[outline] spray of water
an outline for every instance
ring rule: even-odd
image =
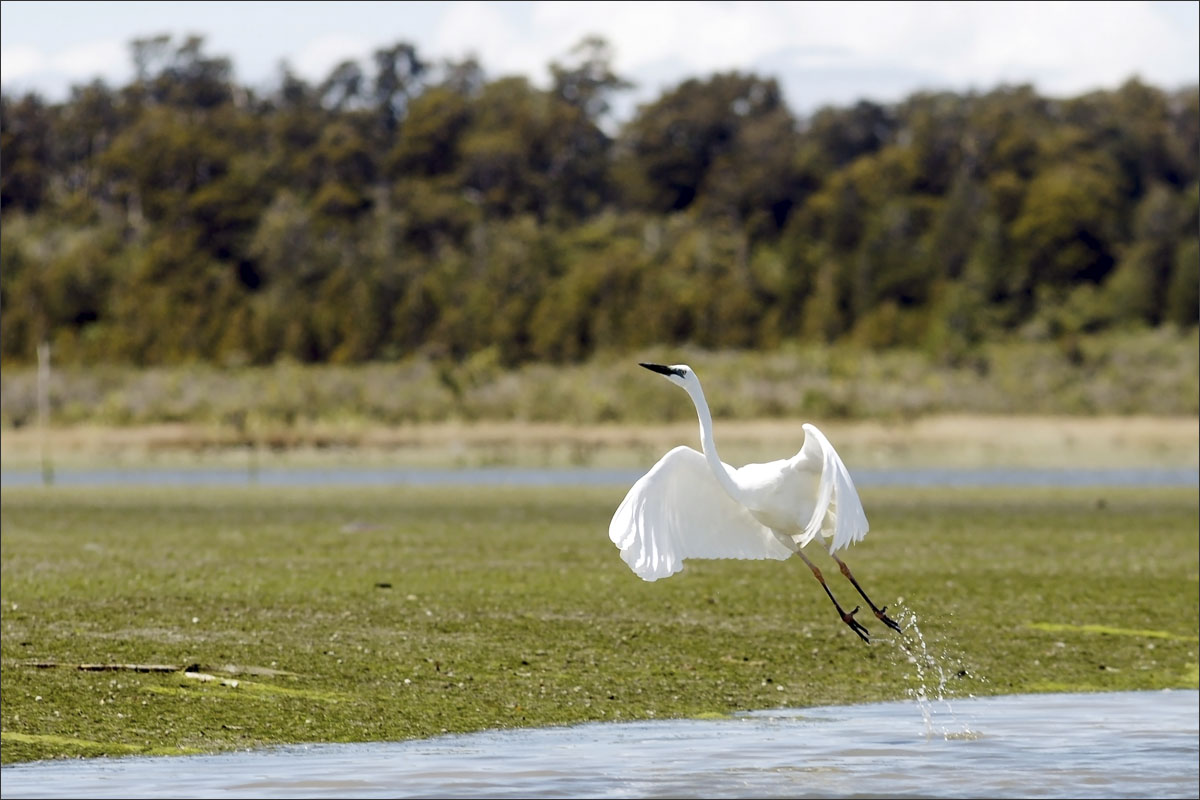
[[[895,616],[903,634],[891,638],[896,647],[896,662],[912,671],[904,675],[910,683],[906,693],[916,702],[924,720],[926,737],[939,736],[945,739],[974,739],[980,736],[966,721],[960,720],[954,711],[952,701],[957,696],[961,696],[951,683],[955,679],[963,678],[981,681],[987,680],[971,674],[960,657],[932,648],[918,625],[918,614],[912,609],[904,606]],[[894,606],[902,606],[902,598]],[[965,697],[975,697],[970,692]]]

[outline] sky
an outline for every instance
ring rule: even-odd
[[[618,119],[687,78],[736,69],[778,79],[793,113],[807,115],[825,105],[850,105],[862,99],[893,103],[918,90],[986,91],[1002,84],[1032,83],[1042,94],[1059,98],[1116,87],[1132,76],[1168,90],[1200,81],[1200,2],[1185,2],[569,2],[281,2],[189,2],[62,2],[6,0],[0,5],[0,81],[6,94],[36,91],[52,102],[65,100],[71,87],[98,77],[117,87],[131,79],[130,40],[162,34],[204,36],[206,54],[231,58],[238,83],[263,90],[277,86],[282,61],[307,80],[319,83],[341,60],[358,59],[366,68],[373,50],[402,41],[412,43],[426,61],[476,56],[489,79],[521,73],[539,86],[547,85],[550,62],[567,60],[571,47],[588,34],[600,34],[613,45],[615,72],[637,84],[614,105]]]

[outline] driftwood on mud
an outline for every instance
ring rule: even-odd
[[[87,671],[124,671],[147,672],[173,672],[184,671],[184,667],[176,665],[148,664],[62,664],[58,662],[45,661],[27,662],[26,666],[44,669],[63,667]]]
[[[127,664],[119,663],[73,664],[50,661],[25,661],[23,666],[41,669],[62,668],[75,669],[83,671],[128,671],[148,673],[171,673],[178,672],[199,674],[205,671],[218,671],[233,674],[244,674],[269,677],[276,676],[294,676],[296,673],[264,667],[244,666],[229,664],[219,667],[203,667],[199,664],[179,665],[157,664]]]

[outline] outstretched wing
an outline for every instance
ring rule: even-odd
[[[613,516],[609,529],[610,538],[620,549],[621,557],[640,578],[650,581],[669,576],[682,569],[684,558],[787,559],[793,551],[728,495],[712,474],[704,456],[692,448],[681,446],[670,451],[633,485]]]
[[[835,551],[863,539],[869,527],[859,496],[847,468],[829,441],[814,425],[805,423],[803,427],[807,435],[801,451],[802,459],[812,468],[821,470],[816,505],[799,544],[806,544],[819,532],[825,539],[832,539],[830,550]]]

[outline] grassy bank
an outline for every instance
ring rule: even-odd
[[[713,352],[690,348],[664,348],[600,357],[581,365],[530,364],[515,370],[503,369],[489,350],[461,362],[415,357],[392,363],[308,366],[287,362],[261,368],[191,365],[145,369],[102,365],[54,368],[48,388],[51,426],[93,425],[107,427],[175,425],[217,431],[224,440],[286,443],[317,435],[352,437],[363,430],[433,423],[513,422],[573,425],[663,423],[693,419],[691,406],[635,365],[639,361],[692,364],[702,379],[717,420],[783,419],[909,421],[928,416],[1195,416],[1200,413],[1200,337],[1195,329],[1181,333],[1162,330],[1076,337],[1063,342],[1021,341],[987,344],[955,360],[938,359],[914,350],[875,351],[846,346],[789,345],[767,352]],[[6,433],[33,426],[37,418],[36,369],[6,364],[0,378],[0,424]]]
[[[801,422],[817,422],[853,466],[1195,466],[1200,448],[1200,341],[1195,330],[1180,334],[1162,330],[1052,342],[996,342],[951,363],[914,351],[790,345],[768,352],[714,352],[684,348],[601,357],[579,366],[532,365],[505,371],[487,351],[460,363],[422,358],[354,366],[281,364],[259,368],[220,368],[203,365],[140,369],[104,365],[54,368],[48,387],[49,413],[44,428],[38,425],[36,371],[6,364],[0,379],[0,455],[6,469],[98,466],[208,466],[281,467],[303,465],[491,466],[633,466],[647,463],[673,444],[696,441],[694,410],[684,395],[635,365],[638,360],[691,363],[701,375],[715,416],[723,455],[733,463],[773,458],[802,441]]]
[[[873,533],[846,558],[868,590],[906,623],[917,665],[884,626],[868,618],[874,641],[865,646],[842,624],[802,563],[696,561],[670,580],[644,584],[629,572],[606,537],[607,522],[624,489],[154,490],[4,489],[0,495],[2,546],[2,755],[5,763],[48,757],[215,751],[287,742],[390,740],[488,728],[726,713],[746,709],[906,698],[923,686],[953,695],[1047,691],[1197,688],[1198,506],[1195,490],[871,490],[863,493]],[[851,588],[838,577],[833,589],[849,601]]]

